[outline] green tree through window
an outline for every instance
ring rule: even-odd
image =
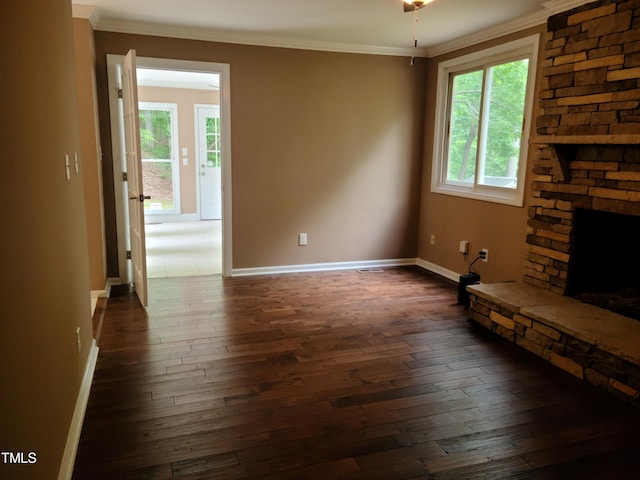
[[[439,62],[436,93],[434,141],[431,186],[431,192],[518,206],[522,206],[524,199],[526,168],[533,103],[540,35],[532,35],[451,58]]]
[[[166,107],[162,104],[142,103],[139,110],[140,141],[142,164],[143,183],[145,194],[150,195],[151,199],[145,201],[145,212],[150,213],[158,213],[176,210],[176,193],[175,189],[176,161],[174,149],[175,138],[173,138],[175,125],[172,124],[175,114],[171,107]]]
[[[448,147],[447,180],[470,183],[515,188],[518,169],[525,103],[529,61],[525,58],[470,72],[452,75],[451,88],[450,126]]]
[[[207,166],[220,168],[221,166],[220,132],[220,117],[208,117],[206,120],[207,152]]]
[[[139,111],[140,123],[140,136],[142,159],[166,160],[172,158],[171,145],[171,112],[168,110],[141,110]]]

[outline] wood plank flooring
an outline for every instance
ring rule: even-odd
[[[456,286],[415,267],[369,272],[349,271],[232,278],[206,277],[150,279],[150,305],[145,311],[128,290],[116,291],[108,301],[102,319],[99,342],[100,352],[78,451],[73,479],[164,480],[254,479],[269,480],[308,479],[614,479],[640,478],[640,412],[559,370],[468,321],[465,310],[457,304]]]

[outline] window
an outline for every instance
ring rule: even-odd
[[[435,192],[522,206],[530,125],[538,42],[538,35],[444,62],[439,64],[432,183],[432,191]]]
[[[145,214],[166,213],[176,213],[180,212],[179,199],[179,173],[177,155],[178,150],[177,143],[177,104],[139,102],[140,137],[141,149],[143,186],[145,194],[152,197],[144,202]]]
[[[207,166],[210,167],[221,168],[221,150],[220,145],[221,141],[220,134],[220,117],[206,117],[206,131],[207,153]]]

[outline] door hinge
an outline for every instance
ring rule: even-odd
[[[117,89],[118,98],[121,99],[123,98],[123,90],[120,88]]]
[[[132,258],[132,254],[131,250],[127,250],[126,252],[126,256],[127,260],[131,260]]]
[[[123,182],[127,182],[128,181],[128,177],[127,172],[123,172],[122,175],[122,180]]]

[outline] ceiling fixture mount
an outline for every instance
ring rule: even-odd
[[[417,14],[418,10],[425,6],[434,0],[403,0],[403,4],[404,12],[413,12],[413,28],[414,32],[413,39],[413,45],[415,51],[417,48],[417,23],[418,19]],[[414,66],[415,56],[412,56],[410,60],[410,64]]]
[[[429,3],[430,3],[434,0],[403,0],[403,4],[404,12],[413,12],[423,7]]]

